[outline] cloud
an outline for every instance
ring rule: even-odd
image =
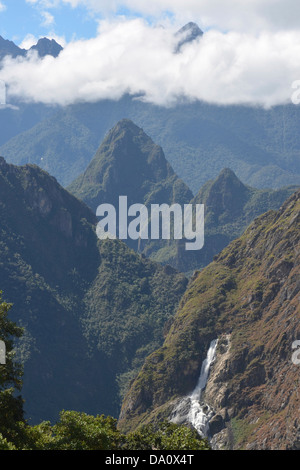
[[[32,34],[28,33],[23,40],[19,45],[20,48],[28,50],[29,49],[38,42],[38,38]]]
[[[103,99],[118,99],[126,93],[141,96],[144,101],[165,106],[171,105],[182,100],[201,100],[211,103],[226,105],[239,104],[271,106],[291,101],[292,83],[300,77],[300,32],[295,31],[277,32],[266,32],[259,34],[248,34],[237,32],[224,33],[211,29],[199,40],[185,46],[180,54],[174,54],[175,45],[174,28],[150,27],[142,19],[102,22],[98,38],[68,43],[57,59],[48,56],[41,60],[34,54],[27,59],[21,58],[14,59],[6,58],[0,73],[0,78],[6,82],[8,89],[8,95],[29,101],[64,105],[80,102],[93,102]]]
[[[6,6],[1,0],[0,3],[0,13],[6,10]]]
[[[104,14],[111,12],[115,13],[120,9],[126,7],[131,13],[138,13],[144,15],[152,15],[158,18],[162,16],[164,12],[171,12],[179,22],[186,21],[195,21],[200,23],[203,28],[212,27],[223,30],[233,30],[242,32],[247,31],[258,32],[266,29],[274,31],[281,30],[291,30],[299,28],[300,5],[299,0],[150,0],[47,0],[26,0],[32,3],[38,3],[44,6],[47,5],[58,6],[58,4],[68,4],[75,8],[79,6],[84,6],[92,11]]]
[[[55,21],[54,17],[50,12],[46,11],[42,11],[41,14],[43,20],[41,25],[46,27],[49,26],[53,25]]]

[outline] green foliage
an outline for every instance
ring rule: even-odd
[[[6,364],[0,366],[0,434],[4,440],[7,439],[14,443],[18,433],[18,427],[17,423],[23,419],[23,402],[20,396],[17,395],[22,385],[22,369],[20,365],[16,363],[14,358],[13,343],[14,339],[22,336],[22,329],[18,327],[7,317],[12,305],[2,301],[2,293],[0,293],[0,340],[4,341],[6,346]]]
[[[1,435],[3,434],[0,434],[0,451],[6,450],[7,451],[17,450],[17,448],[11,443],[7,441],[8,440]]]
[[[206,450],[210,450],[210,446],[207,440],[200,438],[196,431],[188,427],[165,421],[155,425],[150,424],[143,426],[136,431],[131,433],[126,436],[125,448],[129,450]]]
[[[61,409],[81,409],[91,414],[102,413],[118,417],[121,404],[120,393],[126,393],[129,381],[137,374],[146,356],[162,344],[165,324],[174,313],[188,282],[184,275],[145,259],[118,240],[98,241],[95,232],[96,217],[89,208],[65,190],[51,177],[35,166],[15,167],[0,159],[0,284],[9,299],[14,301],[13,320],[24,327],[24,334],[16,344],[17,359],[24,364],[24,385],[23,392],[26,413],[36,425],[42,420],[55,422]]]
[[[121,437],[116,427],[116,420],[111,417],[99,416],[94,417],[83,413],[72,411],[61,411],[59,421],[53,426],[48,422],[44,422],[39,425],[32,427],[27,427],[27,440],[26,449],[49,450],[110,450],[117,449],[120,444]]]
[[[127,435],[121,434],[117,427],[117,421],[111,417],[102,415],[92,416],[85,413],[70,411],[62,411],[58,422],[52,426],[48,421],[32,427],[23,423],[18,423],[19,438],[17,446],[11,443],[0,434],[0,450],[80,450],[196,450],[210,450],[210,446],[207,440],[200,438],[196,431],[185,426],[180,426],[166,421],[153,425],[146,425]]]
[[[14,116],[7,116],[8,110],[1,124],[4,136],[17,135],[0,148],[0,153],[14,164],[36,163],[54,175],[65,186],[69,184],[85,170],[106,134],[117,122],[125,117],[131,119],[147,133],[156,142],[163,147],[167,158],[176,172],[196,194],[200,187],[209,180],[214,179],[223,168],[231,167],[243,182],[259,188],[277,188],[300,183],[299,155],[300,141],[298,130],[299,126],[299,107],[293,105],[276,107],[269,110],[256,107],[230,106],[220,107],[203,103],[188,103],[166,108],[145,103],[126,96],[117,102],[106,100],[93,104],[80,104],[53,111],[49,119],[51,108],[43,107],[39,112],[40,122],[30,129],[27,122],[21,126]],[[22,118],[24,113],[28,121],[34,124],[38,121],[36,108],[22,109]],[[18,135],[10,127],[29,130]],[[7,126],[8,118],[11,125]]]

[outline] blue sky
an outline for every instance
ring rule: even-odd
[[[36,5],[28,3],[24,0],[4,0],[0,2],[5,5],[5,9],[0,12],[0,35],[6,39],[13,40],[16,44],[20,44],[27,35],[31,34],[36,37],[51,36],[65,37],[68,43],[72,39],[90,38],[96,36],[97,32],[97,17],[88,11],[83,5],[73,9],[70,5],[60,5],[55,8],[44,9]],[[44,11],[53,16],[53,22],[51,22],[51,16],[45,18]]]
[[[0,0],[0,35],[6,39],[11,40],[20,45],[27,36],[31,35],[37,38],[46,36],[48,37],[63,38],[68,42],[79,39],[88,39],[96,37],[99,20],[110,17],[119,16],[123,16],[129,19],[135,17],[144,17],[147,21],[151,22],[152,17],[148,14],[143,14],[143,11],[132,11],[120,1],[116,2],[118,8],[111,8],[112,2],[104,0],[101,4],[107,5],[102,13],[98,6],[96,10],[92,8],[97,2],[81,0]],[[171,17],[173,13],[168,13],[164,12],[163,17]],[[75,6],[72,6],[72,2],[79,3]]]

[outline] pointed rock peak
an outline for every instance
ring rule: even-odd
[[[211,187],[211,191],[219,191],[223,192],[228,191],[232,194],[236,193],[238,191],[239,193],[243,193],[248,190],[246,187],[231,169],[227,168],[224,168],[216,179],[213,183]]]
[[[26,50],[20,48],[12,41],[5,39],[1,36],[0,37],[0,59],[1,59],[7,55],[9,55],[13,57],[14,58],[18,56],[23,56],[26,54]]]
[[[134,132],[140,132],[142,129],[137,126],[134,122],[129,119],[122,119],[116,124],[112,130],[113,131],[122,131],[122,130]]]
[[[134,122],[129,119],[122,119],[108,132],[107,136],[104,140],[103,144],[105,145],[108,142],[116,141],[120,139],[124,139],[128,140],[128,138],[131,140],[135,138],[138,138],[145,142],[152,143],[152,145],[155,145],[151,138],[144,132],[142,128],[138,127]]]
[[[239,179],[231,169],[225,168],[211,185],[208,193],[207,200],[208,206],[212,207],[215,213],[220,213],[227,211],[234,213],[240,211],[246,201],[249,190]]]
[[[203,36],[203,32],[196,23],[190,22],[189,22],[178,31],[175,36],[179,38],[179,40],[176,51],[178,53],[184,44],[192,42],[198,38]]]
[[[203,36],[204,33],[203,32],[196,23],[192,22],[189,22],[180,29],[176,34],[177,36],[180,35],[184,34],[189,33],[189,35],[193,35],[194,39],[195,38],[199,36]]]
[[[229,168],[224,168],[219,175],[216,180],[216,182],[221,181],[225,181],[239,183],[239,184],[244,186],[242,182],[239,179],[234,172],[234,171]]]
[[[43,57],[47,55],[51,55],[56,58],[63,49],[62,46],[57,43],[54,39],[49,39],[45,37],[44,38],[40,38],[37,43],[37,44],[31,47],[30,50],[37,50],[38,53],[40,57]]]

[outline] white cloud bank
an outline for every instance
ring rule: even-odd
[[[299,0],[27,0],[27,2],[39,5],[42,7],[56,7],[64,4],[68,4],[75,8],[83,5],[91,11],[106,15],[110,13],[115,13],[121,8],[126,8],[132,13],[138,13],[142,15],[152,15],[159,18],[167,11],[173,14],[180,23],[184,21],[193,21],[200,22],[200,26],[205,28],[212,26],[222,30],[252,31],[273,30],[273,31],[299,29],[300,5]]]
[[[231,32],[226,34],[213,30],[208,31],[201,39],[185,46],[181,54],[174,54],[175,43],[174,30],[148,26],[140,19],[110,23],[103,22],[98,38],[69,43],[57,59],[48,56],[42,60],[33,55],[28,59],[6,59],[0,73],[0,79],[4,80],[8,87],[8,95],[29,101],[65,105],[77,102],[93,102],[103,99],[119,99],[124,93],[142,94],[145,101],[160,105],[170,105],[182,99],[197,100],[220,104],[237,104],[260,105],[268,107],[289,102],[292,94],[292,83],[300,77],[300,31],[265,32],[258,35]]]

